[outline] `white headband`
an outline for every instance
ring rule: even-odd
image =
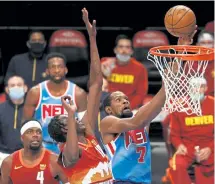
[[[40,123],[34,120],[28,122],[23,126],[22,127],[20,131],[21,135],[23,135],[27,129],[28,130],[30,128],[40,128],[38,129],[42,130]]]

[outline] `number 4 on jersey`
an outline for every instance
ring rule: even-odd
[[[38,172],[36,180],[39,180],[40,182],[40,184],[44,184],[44,171],[39,171],[41,172]]]

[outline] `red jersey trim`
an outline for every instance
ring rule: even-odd
[[[113,156],[115,152],[115,151],[113,147],[111,142],[106,145],[109,147],[109,148]]]

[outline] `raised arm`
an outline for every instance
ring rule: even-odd
[[[144,106],[140,108],[136,115],[132,118],[121,119],[116,117],[110,116],[107,117],[102,120],[100,125],[100,129],[102,133],[119,133],[147,126],[160,112],[165,102],[165,91],[164,86],[163,84],[160,90],[152,100],[151,102]],[[178,39],[178,45],[180,44],[181,45],[192,44],[193,36],[195,35],[196,31],[196,29],[191,35],[181,38]],[[173,62],[174,63],[169,63],[171,69],[172,67],[174,73],[178,71],[178,64]]]
[[[163,107],[165,100],[165,91],[163,86],[160,90],[152,100],[151,102],[144,106],[142,106],[133,118],[126,118],[122,119],[112,116],[108,116],[102,120],[100,125],[101,131],[101,132],[106,133],[119,133],[128,131],[147,126],[160,112],[162,107]]]
[[[12,164],[12,158],[13,157],[9,156],[3,160],[1,167],[1,178],[0,183],[3,184],[12,184],[11,177],[10,179],[10,175]]]
[[[61,183],[65,184],[69,184],[68,179],[68,178],[63,171],[63,170],[58,163],[58,157],[59,159],[58,155],[53,154],[50,156],[51,170],[52,175],[54,178],[58,178],[56,179],[62,182]]]
[[[82,11],[83,16],[83,20],[86,26],[89,35],[90,45],[90,55],[91,59],[90,68],[89,91],[87,107],[87,111],[86,115],[83,120],[83,121],[88,129],[87,132],[91,134],[94,132],[95,128],[95,124],[97,123],[100,101],[102,89],[103,79],[101,68],[100,59],[96,42],[96,22],[94,19],[92,26],[88,18],[88,13],[85,7]]]
[[[76,163],[79,159],[80,153],[81,153],[78,145],[78,138],[76,126],[75,114],[76,108],[74,104],[72,102],[70,97],[68,96],[66,96],[61,98],[62,104],[65,110],[67,111],[68,115],[68,129],[66,141],[62,155],[62,161],[65,167],[70,167]],[[68,102],[66,101],[67,99],[68,101]]]
[[[32,118],[34,114],[34,112],[38,103],[40,95],[40,92],[39,85],[38,85],[34,87],[30,89],[30,90],[27,94],[27,95],[24,106],[23,111],[22,122],[24,121]]]

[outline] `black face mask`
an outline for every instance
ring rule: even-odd
[[[31,53],[33,57],[38,57],[42,56],[43,52],[44,52],[46,44],[44,43],[32,42],[28,42],[28,47],[30,51],[30,53]]]

